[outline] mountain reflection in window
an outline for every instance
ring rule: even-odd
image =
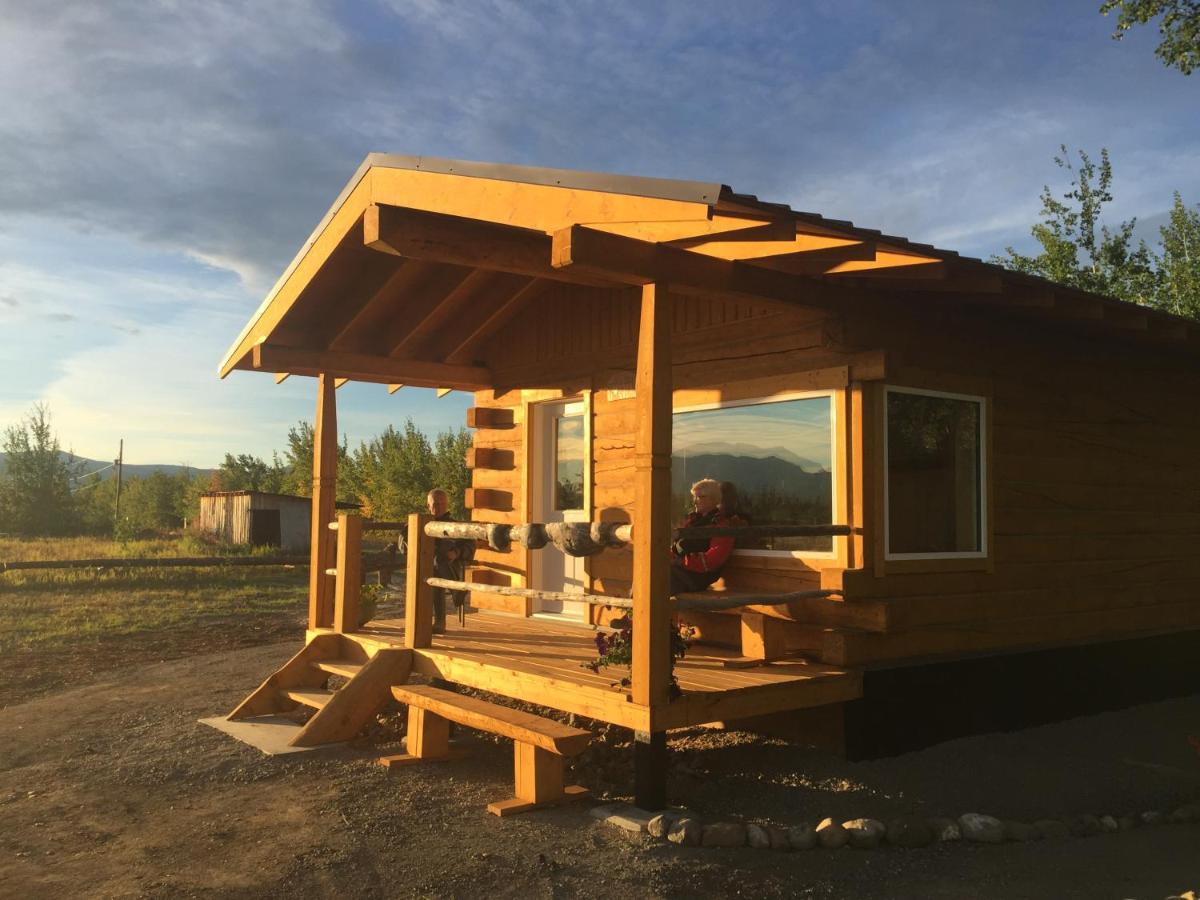
[[[829,524],[833,518],[832,473],[833,443],[830,396],[815,397],[678,413],[673,416],[672,510],[678,520],[691,510],[690,485],[703,478],[732,482],[738,490],[741,515],[755,525],[778,524]],[[738,549],[823,552],[832,551],[831,537],[793,537],[738,541]]]
[[[583,508],[584,467],[583,418],[577,415],[558,417],[556,421],[555,444],[555,510],[577,510]]]
[[[887,457],[888,553],[911,554],[981,552],[981,511],[982,507],[980,401],[887,390]]]

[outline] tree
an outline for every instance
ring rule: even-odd
[[[1160,229],[1163,252],[1159,264],[1162,281],[1158,306],[1168,312],[1200,320],[1200,207],[1189,209],[1184,203],[1180,194],[1176,191],[1168,224]]]
[[[1115,9],[1119,11],[1116,27],[1112,36],[1114,40],[1121,40],[1134,25],[1144,25],[1160,15],[1159,32],[1162,39],[1155,51],[1157,57],[1168,67],[1176,67],[1186,76],[1200,64],[1200,0],[1105,0],[1099,11],[1106,16]]]
[[[3,448],[6,454],[6,469],[0,477],[0,531],[10,531],[26,535],[52,535],[72,533],[77,526],[76,509],[70,488],[71,481],[81,474],[82,466],[69,454],[64,454],[52,429],[49,408],[38,403],[22,422],[5,430]]]
[[[231,491],[251,490],[256,491],[267,490],[267,482],[272,473],[269,465],[263,460],[250,454],[242,454],[234,455],[226,452],[225,458],[218,470],[222,490]]]
[[[1020,255],[1012,247],[1006,248],[1007,256],[992,260],[1015,270],[1043,277],[1059,283],[1147,305],[1153,303],[1159,287],[1153,255],[1143,241],[1133,247],[1132,236],[1137,220],[1122,221],[1113,230],[1099,221],[1105,204],[1112,202],[1112,166],[1106,149],[1102,149],[1099,166],[1081,149],[1078,170],[1072,165],[1067,146],[1062,145],[1054,163],[1073,177],[1069,189],[1059,200],[1046,185],[1041,195],[1043,220],[1032,227],[1032,234],[1043,250],[1035,256]]]
[[[437,435],[434,445],[430,487],[442,488],[447,492],[450,511],[455,518],[465,518],[465,490],[471,486],[471,473],[466,464],[466,455],[472,444],[472,436],[465,428],[455,431],[446,431]]]
[[[1200,320],[1200,208],[1189,208],[1176,191],[1168,223],[1160,229],[1162,253],[1157,255],[1142,241],[1133,247],[1134,220],[1119,223],[1115,230],[1099,224],[1104,205],[1112,201],[1112,168],[1105,149],[1098,167],[1083,150],[1079,152],[1081,163],[1076,173],[1069,160],[1065,145],[1054,163],[1076,176],[1061,201],[1045,186],[1042,193],[1042,221],[1032,227],[1032,234],[1041,246],[1041,253],[1031,256],[1018,253],[1010,246],[1005,257],[993,257],[991,262],[1070,286],[1100,293]]]

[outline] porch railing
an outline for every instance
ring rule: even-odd
[[[336,567],[325,572],[336,579],[332,628],[341,633],[356,631],[361,618],[362,536],[367,531],[407,531],[408,556],[406,576],[405,645],[414,648],[430,647],[432,640],[433,589],[445,589],[540,600],[577,602],[618,609],[633,609],[632,599],[587,593],[573,593],[437,578],[433,571],[434,546],[437,539],[473,540],[487,543],[494,551],[508,551],[515,542],[529,549],[542,549],[552,545],[570,555],[589,556],[608,547],[623,547],[633,542],[633,525],[621,523],[563,523],[511,525],[492,523],[438,521],[425,514],[412,514],[406,522],[369,520],[361,516],[341,514],[328,527],[337,532]],[[851,526],[832,524],[693,527],[675,529],[676,538],[731,536],[747,538],[811,536],[850,536]],[[667,598],[673,609],[723,610],[752,605],[776,605],[836,595],[833,590],[808,590],[795,592],[753,594],[739,593],[733,598],[722,598],[719,592],[702,598],[694,595]]]

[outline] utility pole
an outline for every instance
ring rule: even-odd
[[[119,443],[119,453],[118,457],[114,462],[116,470],[116,486],[114,510],[114,529],[119,528],[119,507],[121,494],[122,484],[123,450],[123,437]]]

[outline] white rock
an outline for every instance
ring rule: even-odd
[[[844,822],[843,827],[849,834],[851,846],[862,849],[870,849],[878,846],[886,833],[886,826],[883,822],[868,818],[859,818]]]
[[[746,826],[746,842],[748,846],[758,849],[765,849],[770,848],[771,844],[770,835],[766,828],[756,824],[750,824]]]
[[[966,813],[959,817],[958,823],[963,837],[970,841],[988,843],[1002,843],[1005,838],[1005,829],[1002,821],[990,816],[974,813]]]

